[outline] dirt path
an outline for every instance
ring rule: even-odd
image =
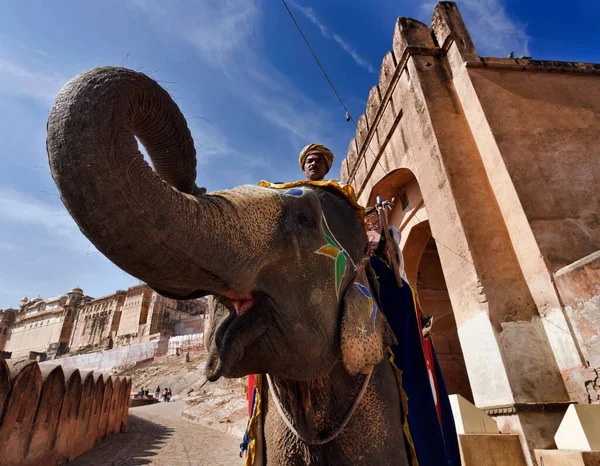
[[[184,406],[184,402],[169,402],[130,409],[128,433],[114,435],[104,441],[94,449],[74,460],[71,464],[76,466],[91,465],[130,465],[197,466],[240,465],[244,462],[238,457],[240,439],[191,422],[181,417],[181,413]]]

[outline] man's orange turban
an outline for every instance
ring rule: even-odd
[[[334,158],[333,153],[326,147],[323,145],[314,143],[308,145],[301,150],[299,157],[299,163],[302,170],[304,170],[304,164],[308,156],[316,154],[323,156],[327,166],[327,170],[330,171]]]

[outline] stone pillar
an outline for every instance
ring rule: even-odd
[[[496,187],[488,178],[489,169],[482,157],[482,141],[478,141],[473,122],[467,119],[475,96],[461,94],[466,61],[479,60],[476,51],[455,4],[443,1],[437,5],[430,30],[413,20],[399,19],[394,38],[394,52],[401,67],[403,60],[408,77],[406,84],[413,92],[420,122],[410,122],[423,128],[423,139],[427,140],[433,162],[427,166],[415,164],[415,172],[422,189],[433,235],[445,246],[438,248],[456,318],[461,343],[476,404],[496,417],[502,432],[518,433],[528,453],[528,462],[533,462],[533,448],[552,448],[554,433],[570,400],[559,369],[577,365],[577,351],[561,311],[560,305],[541,256],[531,265],[523,256],[532,246],[533,235],[522,234],[515,247],[515,237],[509,230],[516,227],[521,232],[524,227],[524,216],[512,223],[507,222],[508,214],[515,218],[514,210],[520,207],[518,200],[501,197],[510,186],[510,179]],[[443,196],[452,198],[445,207],[453,210],[444,214],[441,210]],[[543,287],[534,288],[529,280],[545,280]],[[435,183],[430,174],[432,169],[440,171]],[[557,312],[547,315],[548,302]]]
[[[455,3],[443,2],[436,7],[431,28],[436,39],[447,51],[447,61],[455,90],[469,125],[470,131],[478,148],[485,171],[506,226],[522,274],[538,313],[544,332],[563,377],[567,379],[569,371],[580,366],[584,363],[569,321],[565,317],[563,306],[555,285],[554,280],[546,264],[506,165],[468,72],[468,67],[480,66],[481,62],[473,46]],[[571,396],[578,400],[578,395],[571,389]]]

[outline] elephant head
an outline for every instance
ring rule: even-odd
[[[210,380],[266,372],[297,380],[311,379],[330,370],[341,356],[350,374],[358,373],[363,366],[378,363],[392,338],[382,313],[378,313],[367,274],[367,238],[360,217],[343,196],[328,188],[307,186],[284,190],[245,186],[210,194],[196,186],[196,161],[194,144],[185,119],[167,92],[149,77],[124,68],[104,67],[84,72],[67,83],[56,98],[48,123],[47,147],[52,175],[65,205],[83,233],[115,264],[166,296],[180,299],[215,294],[224,307],[212,317],[214,328],[209,339],[211,355],[207,371]],[[153,169],[142,158],[135,137],[146,147]]]

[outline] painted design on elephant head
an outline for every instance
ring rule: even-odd
[[[347,253],[331,232],[327,224],[325,217],[323,215],[321,222],[321,231],[327,243],[321,247],[314,253],[326,256],[334,260],[334,265],[335,287],[338,300],[340,295],[340,289],[344,275],[345,275],[348,263]]]
[[[292,188],[288,190],[283,194],[297,197],[299,197],[303,195],[304,191],[303,189],[299,188]]]
[[[367,287],[360,283],[354,281],[354,284],[368,300],[368,308],[371,314],[371,324],[374,329],[376,317],[377,311],[377,306],[374,300],[370,291]]]

